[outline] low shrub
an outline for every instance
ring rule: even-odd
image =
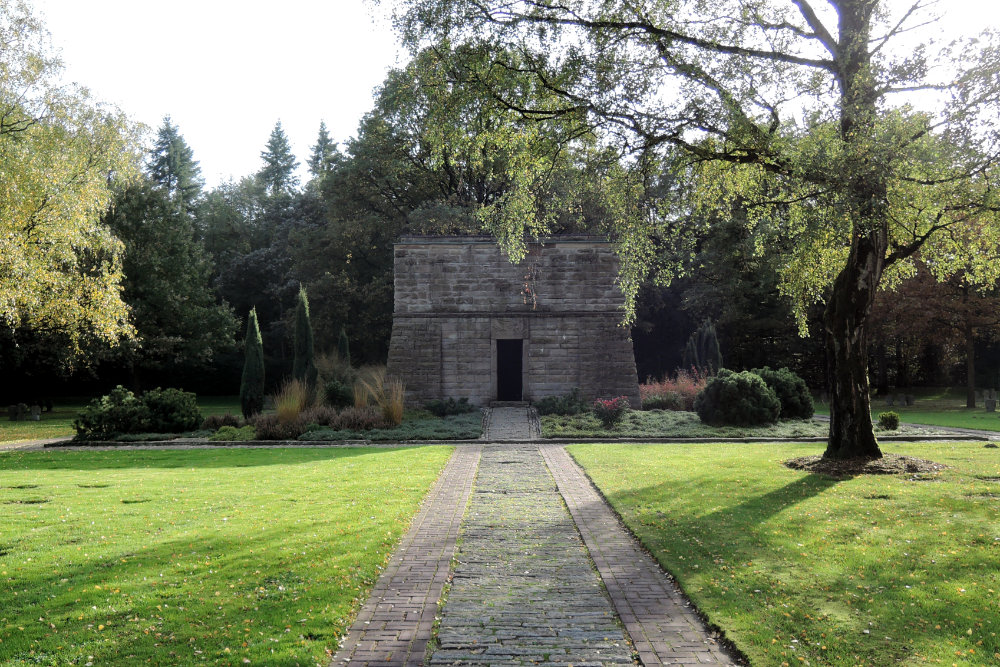
[[[325,383],[324,390],[324,400],[327,405],[337,408],[341,408],[353,405],[354,399],[353,386],[335,378]]]
[[[306,424],[314,424],[320,426],[326,426],[331,423],[335,423],[338,418],[339,412],[337,409],[331,406],[322,405],[312,407],[305,410],[301,413],[300,417]]]
[[[878,419],[879,427],[884,430],[898,430],[900,423],[900,416],[897,412],[891,411],[879,413]]]
[[[307,430],[308,423],[298,417],[288,421],[282,421],[277,414],[259,414],[249,419],[249,425],[255,429],[256,439],[269,441],[282,440],[294,440]]]
[[[736,373],[723,368],[716,376],[710,379],[695,401],[695,410],[704,423],[712,425],[725,425],[748,426],[777,423],[781,408],[780,401],[775,393],[759,375],[746,371]]]
[[[561,415],[572,415],[579,414],[586,411],[588,407],[585,401],[581,398],[579,388],[573,388],[568,394],[557,396],[549,396],[536,400],[533,404],[539,415],[548,415],[552,414]]]
[[[175,389],[159,389],[151,390],[138,397],[130,391],[119,385],[108,394],[89,403],[74,421],[73,425],[79,440],[108,440],[124,434],[154,433],[165,434],[192,431],[202,423],[202,416],[197,406],[195,394]]]
[[[202,423],[203,417],[197,405],[197,398],[195,393],[172,388],[163,389],[158,388],[145,392],[141,398],[149,413],[149,430],[154,432],[171,433],[194,430]]]
[[[364,408],[347,408],[339,412],[337,422],[327,425],[333,428],[344,430],[363,431],[387,428],[393,425],[386,420],[384,415],[378,408],[372,407]]]
[[[707,376],[702,375],[696,370],[689,371],[679,370],[673,378],[668,377],[661,380],[647,379],[646,383],[639,386],[643,409],[674,409],[690,411],[694,411],[694,403],[697,396],[704,388],[708,380]],[[668,408],[646,407],[647,400],[659,396],[666,397],[673,393],[679,397],[681,408]],[[665,403],[674,399],[664,398]]]
[[[814,413],[814,406],[812,397],[804,380],[786,367],[775,370],[766,366],[762,368],[752,370],[752,372],[760,376],[768,386],[775,392],[781,405],[779,419],[810,419]]]
[[[200,428],[204,430],[210,430],[214,432],[223,426],[240,427],[243,423],[243,419],[236,415],[227,413],[222,415],[211,415],[205,418],[202,423]]]
[[[327,406],[317,406],[303,411],[293,420],[282,422],[277,415],[258,415],[249,422],[256,430],[258,440],[293,440],[310,431],[321,429],[341,430],[359,432],[390,428],[394,425],[385,416],[382,410],[376,407],[357,408],[349,407],[339,411]]]
[[[217,429],[208,439],[212,441],[251,441],[257,439],[256,432],[253,426],[249,425],[240,428],[230,425],[224,425]]]
[[[654,394],[642,398],[641,406],[643,410],[662,410],[683,411],[685,403],[683,398],[679,393],[672,391],[667,391],[661,394]]]
[[[307,432],[299,439],[321,441],[366,439],[372,441],[442,440],[475,439],[481,435],[481,418],[479,414],[467,413],[440,418],[431,416],[421,419],[409,420],[398,426],[365,430],[321,428]],[[372,409],[377,415],[382,416],[378,410]]]
[[[460,414],[464,414],[476,411],[479,409],[470,404],[467,398],[456,399],[448,397],[442,400],[438,399],[426,402],[424,405],[425,410],[438,417],[443,417]]]
[[[592,409],[594,413],[606,428],[612,428],[618,424],[631,407],[626,396],[620,396],[612,399],[596,399],[593,404]]]
[[[108,394],[90,402],[73,422],[73,426],[77,433],[77,440],[109,440],[120,434],[150,431],[149,424],[149,408],[129,390],[119,385]]]

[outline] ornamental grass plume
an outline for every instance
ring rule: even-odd
[[[355,385],[355,407],[361,408],[374,403],[380,408],[386,419],[394,425],[400,424],[403,416],[405,387],[401,380],[387,377],[385,366],[371,369],[361,375]],[[359,387],[364,391],[359,393]]]
[[[273,399],[277,416],[280,423],[289,423],[297,419],[301,413],[311,405],[311,392],[306,382],[298,379],[291,379],[285,381],[277,393],[273,395]]]

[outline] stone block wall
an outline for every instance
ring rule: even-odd
[[[465,398],[482,406],[497,398],[497,339],[522,339],[522,392],[524,401],[564,394],[578,386],[586,399],[627,395],[634,405],[640,404],[632,345],[627,332],[621,325],[623,296],[616,287],[617,259],[609,242],[589,237],[556,238],[530,246],[528,258],[513,266],[491,238],[479,237],[404,238],[395,246],[395,306],[388,372],[405,381],[408,402],[415,405],[434,398]],[[534,300],[524,295],[526,285],[535,295]]]

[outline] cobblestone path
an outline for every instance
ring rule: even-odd
[[[540,435],[540,425],[533,409],[526,405],[520,406],[497,406],[488,408],[489,412],[485,420],[483,433],[481,439],[489,441],[507,441],[524,443],[538,439]]]
[[[439,629],[439,647],[430,658],[430,665],[600,665],[633,664],[630,648],[556,485],[535,445],[485,446],[462,534],[452,584]]]

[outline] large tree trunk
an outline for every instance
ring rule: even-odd
[[[835,280],[824,318],[830,381],[830,429],[825,458],[882,458],[871,422],[869,390],[867,322],[885,265],[888,242],[888,219],[887,174],[872,151],[876,148],[877,93],[872,78],[869,32],[871,16],[876,3],[865,0],[836,0],[834,4],[839,14],[839,48],[836,58],[841,97],[840,136],[845,145],[844,180],[846,212],[852,221],[852,238],[847,263]]]
[[[830,425],[828,445],[823,457],[836,459],[857,458],[881,458],[882,454],[878,446],[871,421],[867,353],[868,346],[866,325],[882,270],[884,246],[879,242],[885,234],[877,232],[854,243],[846,266],[836,280],[833,292],[827,305],[824,318],[830,388]]]

